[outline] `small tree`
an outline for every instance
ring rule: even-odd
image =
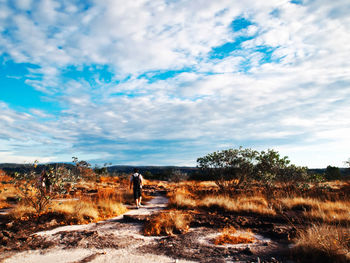
[[[175,169],[172,172],[171,176],[170,174],[170,181],[176,182],[177,183],[181,181],[184,181],[188,179],[188,177],[187,173],[182,172],[181,170]]]
[[[16,172],[14,175],[14,179],[13,182],[19,193],[19,199],[23,201],[27,205],[34,208],[36,215],[40,215],[47,208],[51,201],[56,195],[61,194],[66,194],[70,187],[72,183],[75,183],[78,177],[73,173],[69,170],[62,166],[57,166],[52,167],[49,166],[47,170],[45,169],[39,173],[38,173],[33,169],[28,172],[20,173]],[[49,179],[51,188],[49,191],[43,184],[43,180],[42,176],[45,172],[48,181]],[[35,168],[37,167],[37,161],[35,161],[32,168]]]
[[[238,149],[230,149],[212,153],[197,159],[197,166],[207,179],[215,180],[220,189],[229,191],[243,186],[250,182],[253,179],[262,182],[266,190],[266,193],[270,193],[271,188],[276,181],[282,182],[286,186],[293,181],[303,181],[308,178],[307,167],[301,167],[290,164],[290,161],[287,156],[281,157],[278,152],[270,149],[266,151],[259,152],[251,149],[244,149],[241,147]]]
[[[285,157],[281,158],[280,154],[276,151],[268,148],[267,152],[263,151],[261,151],[259,155],[257,157],[257,163],[255,167],[255,168],[257,179],[270,183],[275,180],[278,176],[282,174],[284,170],[288,167],[289,161],[287,156],[283,156]]]
[[[330,166],[331,165],[327,166],[325,173],[325,176],[327,180],[333,180],[340,179],[341,175],[340,169],[338,167]]]
[[[212,153],[205,156],[197,159],[197,167],[202,171],[208,175],[208,177],[214,180],[221,190],[230,190],[239,187],[246,182],[251,179],[254,171],[254,165],[258,152],[250,149],[244,149],[241,147],[238,149],[230,149]]]
[[[89,179],[96,179],[94,171],[91,168],[91,164],[83,160],[81,160],[79,161],[77,157],[72,157],[73,161],[74,165],[75,163],[75,167],[74,171],[76,175],[82,178]]]

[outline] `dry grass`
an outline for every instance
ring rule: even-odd
[[[192,208],[197,206],[197,200],[194,199],[195,197],[191,192],[190,193],[186,187],[180,187],[182,188],[178,188],[168,194],[169,200],[169,205],[172,206],[179,208]]]
[[[9,216],[14,219],[20,220],[24,220],[35,214],[35,209],[23,203],[20,203],[12,209],[9,213]]]
[[[68,221],[73,222],[81,223],[81,224],[95,221],[99,219],[99,212],[96,205],[92,202],[88,200],[71,200],[73,201],[57,202],[53,202],[49,208],[46,212],[51,212],[61,214],[63,214]]]
[[[92,222],[97,222],[97,221],[112,217],[117,216],[126,212],[127,208],[122,204],[118,202],[108,199],[100,200],[96,203],[95,201],[87,199],[81,200],[56,201],[52,201],[50,205],[42,214],[51,213],[63,214],[67,221],[68,222],[75,222],[81,224]],[[11,210],[10,214],[13,219],[20,219],[22,220],[37,216],[35,211],[32,207],[25,204],[21,203]]]
[[[208,196],[201,200],[198,205],[210,208],[211,207],[218,207],[230,212],[244,212],[260,214],[265,215],[276,215],[275,209],[271,208],[265,198],[257,196],[253,197],[237,196],[236,198],[232,198],[221,195],[216,196]]]
[[[7,175],[4,171],[0,170],[0,203],[6,206],[6,201],[8,197],[15,197],[17,193],[17,192],[15,188],[11,182],[13,179]],[[1,207],[1,204],[0,205]]]
[[[300,230],[297,237],[295,240],[295,246],[293,249],[296,258],[302,262],[350,262],[350,229],[342,227],[331,225],[327,225],[315,224],[305,230]]]
[[[189,229],[189,225],[191,221],[192,217],[188,214],[182,211],[174,210],[169,211],[161,212],[151,217],[150,221],[145,224],[144,230],[144,234],[148,236],[172,235],[175,233],[186,233]]]
[[[77,221],[79,223],[95,222],[101,220],[112,217],[117,216],[126,212],[127,208],[122,204],[118,202],[114,201],[110,199],[101,199],[96,202],[92,200],[87,199],[85,200],[58,202],[53,202],[50,208],[50,211],[64,214],[68,219]]]
[[[311,198],[306,198],[298,197],[296,198],[287,198],[279,200],[283,206],[289,209],[296,210],[304,210],[303,215],[308,218],[330,223],[335,221],[340,222],[350,222],[350,201],[322,201],[317,199]]]
[[[229,228],[225,228],[221,231],[221,235],[217,237],[214,241],[215,246],[216,245],[233,244],[246,244],[255,242],[256,240],[254,237],[253,233],[249,231],[245,232],[238,231],[233,227],[227,227]]]
[[[208,195],[200,199],[195,199],[194,195],[185,188],[180,188],[170,195],[169,202],[170,206],[181,208],[191,208],[191,209],[199,207],[211,208],[215,207],[231,212],[244,212],[255,213],[265,215],[276,215],[275,211],[269,204],[265,198],[261,196],[245,197],[247,196],[238,196],[234,198],[229,197],[224,195]]]
[[[126,212],[128,210],[127,209],[122,203],[115,201],[111,199],[100,199],[97,204],[100,212],[100,217],[103,218],[107,218],[117,216],[122,214]]]
[[[9,203],[5,201],[0,201],[0,209],[2,209],[10,207]]]

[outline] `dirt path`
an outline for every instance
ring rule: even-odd
[[[144,217],[165,208],[168,200],[163,196],[157,196],[148,203],[139,209],[129,208],[132,209],[123,215],[101,222],[85,225],[78,225],[58,227],[52,230],[39,232],[34,235],[42,241],[40,249],[21,252],[14,254],[2,261],[5,263],[45,263],[50,262],[50,263],[103,262],[190,262],[192,261],[179,260],[163,255],[155,255],[147,252],[141,247],[156,246],[161,237],[147,237],[142,235],[142,222],[139,218]]]

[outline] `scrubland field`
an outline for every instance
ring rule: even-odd
[[[219,262],[230,260],[253,262],[350,262],[350,180],[346,179],[340,180],[326,181],[301,184],[293,182],[276,182],[266,185],[255,179],[244,185],[238,185],[236,179],[223,181],[213,180],[200,181],[196,180],[175,180],[171,181],[145,180],[143,195],[144,205],[156,195],[165,195],[168,199],[167,208],[135,220],[142,224],[142,236],[164,236],[151,251],[160,254],[164,253],[175,258],[205,262],[209,262],[210,255],[222,254]],[[5,252],[23,251],[44,248],[40,240],[31,235],[36,232],[55,228],[62,225],[85,224],[97,222],[118,216],[134,208],[132,194],[129,188],[128,174],[123,174],[111,176],[107,173],[98,176],[91,168],[80,169],[79,176],[73,180],[55,181],[51,189],[42,188],[37,172],[32,172],[30,176],[9,175],[0,170],[0,207],[1,211],[0,236],[0,251]],[[58,171],[56,167],[51,174],[65,178],[65,170]],[[208,259],[203,258],[208,253]],[[201,244],[198,240],[204,240]]]

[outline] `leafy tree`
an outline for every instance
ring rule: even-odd
[[[270,149],[269,149],[265,152],[266,151],[261,151],[259,155],[257,157],[257,163],[255,167],[256,175],[258,180],[259,179],[267,182],[271,182],[273,181],[287,168],[290,161],[289,161],[287,156],[281,157],[279,153],[277,151]]]
[[[77,157],[72,157],[73,161],[74,165],[75,163],[75,167],[74,171],[77,176],[88,179],[95,179],[96,181],[96,176],[94,172],[91,168],[91,164],[83,160],[81,160],[79,161]]]
[[[188,179],[188,177],[187,173],[182,172],[181,170],[175,169],[174,169],[171,174],[169,179],[171,179],[169,180],[177,183],[181,181],[184,181]]]
[[[29,206],[33,207],[37,215],[40,215],[47,208],[51,201],[54,197],[60,194],[64,194],[68,192],[72,189],[72,185],[78,180],[79,176],[71,171],[62,166],[49,166],[43,170],[38,174],[35,169],[37,166],[37,161],[35,161],[33,165],[31,170],[21,173],[16,172],[13,178],[13,182],[18,191],[19,199]],[[46,180],[50,180],[50,189],[46,188],[43,184],[43,175],[46,175]]]
[[[214,179],[219,187],[224,190],[235,188],[240,186],[244,183],[251,179],[254,171],[254,164],[256,160],[258,152],[250,149],[244,149],[241,147],[238,149],[232,149],[214,152],[203,157],[197,159],[198,167],[199,169],[209,176],[209,178]]]
[[[325,173],[325,176],[327,180],[333,180],[340,179],[341,175],[340,169],[338,167],[330,166],[331,165],[327,166]]]
[[[197,159],[198,167],[206,177],[216,181],[217,185],[224,190],[230,190],[246,184],[253,179],[263,182],[264,186],[268,188],[276,181],[288,183],[292,181],[303,181],[308,178],[307,167],[301,167],[291,164],[287,156],[281,157],[279,153],[271,149],[259,152],[251,149],[244,149],[241,147],[238,149],[230,149],[211,153],[203,157]]]
[[[110,165],[113,163],[104,163],[104,166],[102,167],[98,167],[96,164],[95,167],[93,170],[93,171],[95,175],[95,180],[98,181],[100,180],[101,176],[108,176],[110,175],[108,171],[108,165]]]

